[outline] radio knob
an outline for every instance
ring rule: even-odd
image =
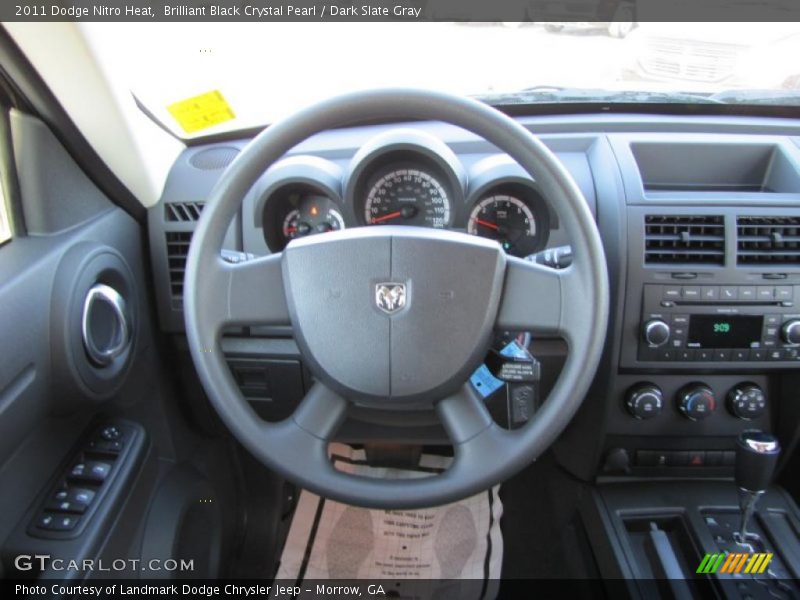
[[[744,420],[751,420],[762,416],[766,409],[767,403],[766,395],[760,387],[753,383],[740,383],[731,389],[727,396],[727,402],[729,411],[735,416]]]
[[[643,333],[644,340],[652,347],[660,347],[668,342],[670,335],[670,328],[668,324],[662,320],[658,319],[649,320],[644,326]]]
[[[629,391],[626,400],[626,407],[629,413],[634,417],[641,420],[653,418],[661,412],[663,405],[663,395],[661,389],[656,385],[647,383],[643,383],[636,386]]]
[[[716,399],[713,390],[705,384],[693,383],[681,389],[677,395],[678,407],[681,413],[687,418],[694,421],[698,421],[708,417],[716,410]]]
[[[800,344],[800,320],[789,320],[782,325],[781,330],[781,338],[788,344]]]

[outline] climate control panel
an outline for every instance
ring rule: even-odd
[[[690,421],[703,421],[713,416],[718,409],[719,401],[717,394],[712,387],[701,381],[694,381],[684,385],[675,393],[674,402],[678,414]],[[747,421],[757,419],[764,415],[767,410],[767,396],[761,386],[753,382],[741,382],[730,387],[725,397],[725,405],[730,416]],[[660,387],[653,382],[639,382],[632,386],[625,395],[625,407],[630,416],[640,420],[648,420],[656,418],[660,415],[669,401]]]

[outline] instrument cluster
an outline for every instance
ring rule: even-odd
[[[433,136],[414,130],[394,130],[376,137],[363,146],[345,167],[318,157],[296,156],[278,163],[268,171],[268,183],[258,191],[256,223],[260,224],[268,250],[278,252],[294,239],[353,227],[399,225],[458,230],[494,240],[509,254],[524,257],[543,249],[547,243],[551,225],[550,213],[535,183],[520,166],[505,155],[494,155],[479,160],[467,169],[449,147]]]

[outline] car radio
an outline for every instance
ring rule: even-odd
[[[646,284],[644,288],[641,333],[638,350],[638,360],[646,361],[711,362],[742,361],[800,361],[800,286],[792,285],[672,285]]]

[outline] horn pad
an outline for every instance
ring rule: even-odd
[[[499,305],[505,268],[505,254],[495,242],[460,233],[412,227],[382,226],[347,230],[292,241],[283,252],[283,276],[291,318],[298,346],[315,376],[346,397],[368,404],[405,404],[431,401],[457,390],[482,361],[491,340],[493,325]]]

